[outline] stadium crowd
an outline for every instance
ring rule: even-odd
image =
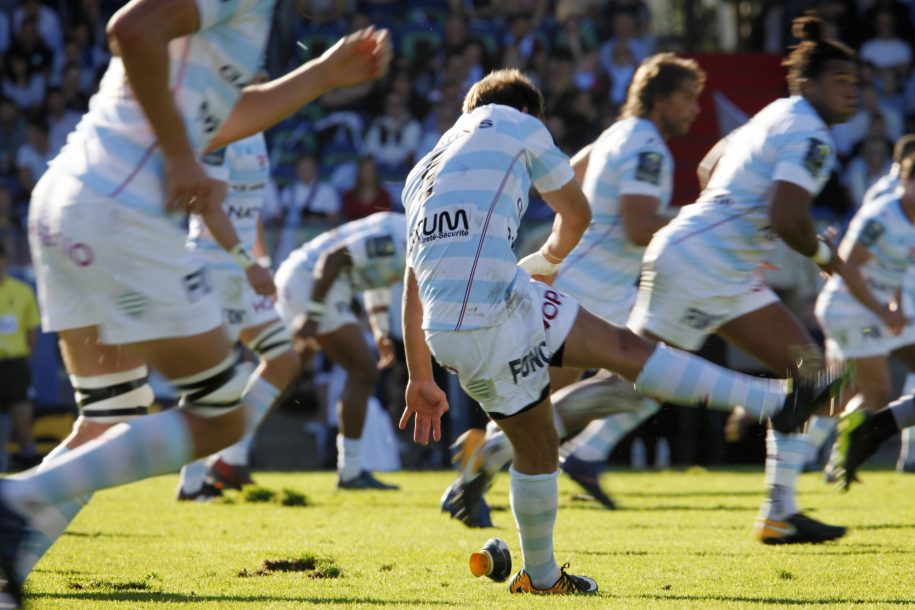
[[[655,30],[652,11],[668,4],[635,0],[426,0],[407,2],[380,0],[285,0],[278,2],[265,61],[268,73],[277,76],[320,54],[344,34],[372,24],[391,30],[396,57],[385,79],[329,92],[266,133],[272,172],[263,214],[274,268],[297,246],[331,227],[384,210],[401,210],[400,193],[406,174],[460,115],[460,103],[470,86],[495,67],[517,67],[545,93],[545,122],[560,149],[572,156],[617,119],[631,79],[641,60],[659,51],[689,52],[679,35]],[[26,228],[30,192],[83,114],[109,60],[104,24],[122,3],[109,0],[0,0],[0,240],[13,272],[31,278]],[[863,66],[860,83],[861,109],[849,122],[832,128],[840,163],[835,178],[818,201],[828,221],[843,226],[863,199],[865,191],[890,169],[894,142],[915,127],[915,73],[911,70],[915,27],[915,4],[898,0],[822,0],[764,3],[741,45],[742,50],[781,54],[792,41],[788,27],[793,16],[813,7],[833,28],[831,34],[859,51]],[[533,193],[527,222],[546,226],[553,214]]]

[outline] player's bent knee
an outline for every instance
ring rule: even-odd
[[[302,360],[298,352],[290,348],[265,363],[265,373],[269,372],[269,376],[273,379],[278,381],[277,385],[284,386],[293,380],[300,372]]]
[[[181,394],[180,407],[195,416],[204,418],[220,416],[239,408],[241,396],[247,384],[248,378],[254,367],[249,362],[240,363],[237,354],[232,354],[220,364],[198,374],[172,381]]]
[[[274,320],[252,340],[247,345],[258,357],[262,361],[270,362],[281,357],[286,353],[292,351],[292,337],[289,331],[283,322],[279,320]]]
[[[148,367],[142,366],[127,371],[97,376],[78,376],[74,375],[70,378],[81,417],[80,427],[87,433],[93,428],[93,424],[113,424],[125,421],[138,416],[147,414],[149,406],[154,401],[154,393],[148,383]],[[99,433],[103,430],[99,428],[95,431]]]

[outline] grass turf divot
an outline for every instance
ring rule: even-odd
[[[250,503],[261,503],[273,501],[277,495],[275,491],[264,487],[256,486],[247,486],[242,490],[241,494],[244,501]]]
[[[114,592],[157,591],[161,589],[161,580],[158,574],[151,573],[141,580],[107,580],[93,579],[85,582],[71,581],[67,584],[67,588],[72,590],[89,591]]]
[[[260,567],[252,572],[242,568],[236,575],[243,578],[267,576],[277,572],[305,572],[310,579],[331,578],[338,578],[342,576],[342,570],[334,564],[334,560],[330,558],[319,558],[312,555],[306,555],[299,558],[293,559],[264,560]]]

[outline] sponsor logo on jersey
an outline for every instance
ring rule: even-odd
[[[411,239],[413,245],[430,243],[438,240],[465,241],[470,238],[469,226],[470,222],[471,209],[464,206],[451,206],[438,209],[433,212],[422,217],[413,228]]]
[[[663,156],[656,152],[647,151],[639,153],[635,177],[636,181],[646,182],[658,186],[660,185],[663,162]]]
[[[688,327],[698,330],[705,330],[717,322],[724,319],[725,315],[714,315],[692,307],[688,307],[680,319],[680,323]]]
[[[227,208],[227,214],[230,219],[248,219],[256,217],[259,211],[259,206],[252,207],[233,205],[230,204]]]
[[[815,178],[819,178],[822,171],[831,152],[831,147],[826,143],[815,138],[810,138],[807,152],[804,159],[804,168]]]
[[[532,373],[549,366],[552,354],[548,348],[545,341],[541,341],[538,345],[534,347],[521,357],[507,362],[513,378],[513,382],[517,385],[519,376],[522,378],[526,378]]]
[[[864,247],[868,247],[874,245],[885,232],[886,228],[884,224],[877,220],[872,218],[867,221],[861,231],[857,242]]]

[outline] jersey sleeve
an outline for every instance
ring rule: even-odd
[[[554,191],[564,186],[575,177],[569,159],[555,144],[552,137],[542,122],[532,117],[525,116],[519,125],[520,134],[525,151],[532,181],[537,191],[542,193]]]
[[[793,130],[772,144],[778,152],[772,180],[794,183],[807,191],[813,196],[819,194],[829,177],[835,161],[835,147],[830,137],[823,131]]]
[[[394,235],[389,232],[381,230],[358,233],[346,240],[345,244],[350,254],[353,266],[357,269],[364,268],[381,258],[389,258],[397,254],[398,250]]]
[[[667,154],[666,150],[653,141],[649,140],[627,152],[623,157],[618,168],[620,176],[619,195],[643,195],[661,199],[664,168]]]
[[[873,214],[869,214],[862,217],[854,219],[849,227],[847,237],[855,246],[863,247],[869,250],[873,250],[877,246],[887,233],[887,227],[881,215]]]

